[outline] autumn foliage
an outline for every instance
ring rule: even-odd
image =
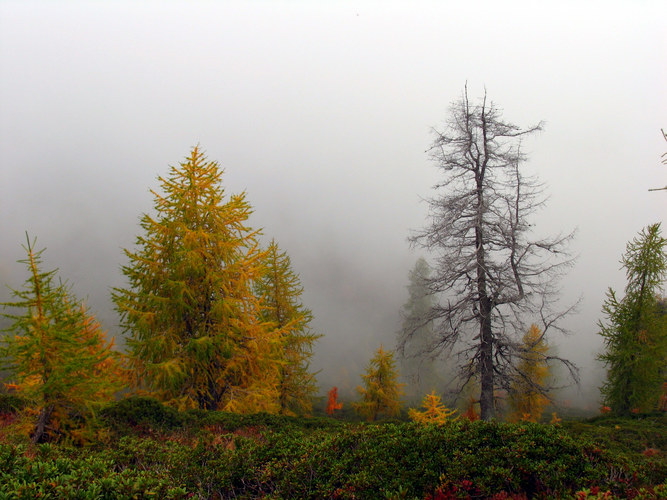
[[[155,215],[145,214],[141,220],[142,234],[136,240],[136,250],[125,250],[129,263],[122,269],[129,282],[128,287],[115,289],[114,300],[128,336],[129,358],[134,377],[133,384],[136,390],[151,395],[180,409],[194,408],[226,410],[235,412],[278,411],[279,366],[277,358],[282,346],[282,335],[261,318],[263,305],[253,291],[253,281],[262,277],[264,253],[258,247],[258,233],[246,225],[252,210],[243,194],[226,197],[221,184],[222,171],[217,162],[208,161],[200,149],[196,146],[189,156],[165,178],[160,177],[162,192],[154,192]]]
[[[453,417],[457,410],[450,410],[441,402],[441,398],[434,391],[425,396],[422,403],[423,410],[410,409],[408,413],[411,420],[418,423],[425,424],[432,424],[441,425],[448,421],[457,419]]]
[[[509,398],[511,410],[510,419],[516,421],[521,420],[535,422],[539,420],[549,401],[545,394],[545,382],[549,374],[549,368],[546,362],[548,348],[541,331],[536,325],[531,325],[529,331],[524,335],[520,352],[521,358],[518,368],[516,377],[512,384]]]
[[[34,251],[34,243],[28,239],[26,248],[27,258],[19,262],[26,265],[29,276],[22,290],[12,290],[16,301],[3,305],[19,312],[3,315],[13,321],[3,342],[2,354],[4,367],[9,373],[9,381],[5,385],[12,388],[12,393],[28,402],[19,430],[30,435],[34,443],[51,440],[64,435],[74,442],[85,442],[91,435],[90,423],[94,420],[96,410],[103,404],[110,401],[125,384],[125,372],[121,364],[119,353],[113,350],[113,340],[109,341],[99,324],[82,303],[75,298],[66,284],[56,280],[56,271],[45,272],[41,270],[41,251]]]
[[[369,421],[374,421],[382,417],[389,417],[399,415],[402,404],[400,399],[403,394],[403,384],[398,383],[398,372],[395,366],[394,353],[390,351],[385,351],[381,345],[375,356],[370,362],[366,372],[362,377],[364,385],[356,388],[361,397],[361,401],[352,404],[355,411]]]
[[[334,414],[335,410],[339,410],[343,408],[343,403],[338,401],[338,389],[334,386],[328,393],[328,397],[326,409],[326,413],[331,416]]]
[[[267,412],[288,415],[309,415],[318,386],[309,365],[314,343],[320,336],[311,330],[312,313],[300,301],[303,290],[287,255],[272,241],[265,251],[259,244],[260,232],[247,226],[252,209],[243,194],[227,196],[221,184],[223,170],[196,146],[187,158],[159,179],[161,189],[154,191],[154,211],[143,215],[135,247],[124,251],[128,262],[121,268],[128,284],[113,290],[113,297],[126,337],[127,356],[121,357],[86,307],[73,296],[66,285],[55,282],[55,272],[40,271],[40,255],[28,240],[26,263],[30,273],[24,290],[13,292],[18,301],[3,305],[14,310],[24,309],[25,314],[4,314],[13,321],[3,342],[3,384],[19,397],[28,400],[26,430],[36,443],[59,435],[80,441],[99,406],[117,396],[122,389],[141,396],[151,396],[179,410],[198,408],[243,413]]]
[[[474,405],[477,403],[474,398],[470,398],[467,405],[466,410],[461,416],[466,419],[470,421],[475,421],[480,419],[480,415],[475,409]]]
[[[299,278],[292,269],[290,259],[286,252],[281,252],[276,242],[272,240],[263,259],[263,271],[261,277],[255,283],[254,291],[262,303],[261,318],[268,330],[276,335],[280,347],[276,352],[278,367],[277,393],[279,413],[289,415],[311,414],[312,410],[312,401],[318,390],[314,374],[310,369],[310,359],[313,353],[313,343],[322,336],[313,332],[310,326],[313,313],[302,304],[300,298],[303,291]]]

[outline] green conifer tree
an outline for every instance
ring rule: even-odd
[[[365,375],[362,376],[364,387],[357,387],[357,391],[361,396],[361,401],[352,404],[355,411],[369,421],[375,421],[382,417],[390,417],[399,415],[402,404],[400,399],[403,394],[402,385],[398,383],[398,371],[395,366],[394,353],[390,351],[385,351],[381,345],[375,356],[370,362]]]
[[[311,331],[310,324],[313,315],[310,310],[304,307],[300,300],[303,290],[298,276],[292,271],[290,257],[284,252],[280,252],[278,245],[272,239],[264,259],[265,272],[255,284],[255,291],[266,306],[263,310],[262,319],[279,334],[283,341],[283,347],[279,353],[280,363],[278,392],[280,413],[291,415],[312,413],[312,401],[318,390],[314,374],[310,372],[309,361],[313,352],[313,343],[322,336]]]
[[[257,233],[246,225],[252,210],[243,193],[226,198],[221,183],[222,170],[217,162],[207,160],[203,152],[197,146],[178,167],[171,167],[168,177],[159,177],[162,193],[153,191],[155,215],[145,214],[140,221],[144,234],[137,238],[137,251],[124,251],[130,263],[122,268],[129,281],[129,287],[114,290],[114,300],[128,335],[129,357],[136,388],[181,409],[190,408],[217,409],[240,412],[277,411],[278,365],[275,354],[282,344],[282,338],[262,321],[262,304],[253,291],[253,282],[262,276],[265,253],[258,250]]]
[[[626,414],[632,411],[648,411],[657,408],[667,365],[667,323],[665,315],[660,314],[659,292],[662,288],[667,271],[667,240],[660,235],[660,224],[653,224],[642,230],[638,237],[629,242],[621,263],[626,272],[627,281],[624,298],[619,299],[613,289],[609,289],[603,308],[606,322],[599,321],[600,334],[604,340],[606,351],[598,356],[607,367],[607,380],[601,388],[605,404],[618,414]]]
[[[55,282],[56,270],[45,272],[40,269],[43,250],[37,252],[28,238],[26,249],[28,258],[18,261],[26,265],[29,275],[22,290],[12,290],[16,301],[2,304],[14,312],[2,314],[12,321],[3,342],[2,354],[4,367],[9,373],[8,379],[18,394],[29,402],[29,417],[24,428],[35,443],[65,437],[78,442],[85,440],[97,407],[112,399],[114,395],[125,383],[119,353],[112,350],[113,341],[108,342],[98,322],[73,295],[66,284]]]

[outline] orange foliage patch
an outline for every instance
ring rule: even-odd
[[[462,417],[467,419],[471,421],[475,421],[480,419],[480,416],[475,409],[474,405],[478,402],[471,398],[465,412],[462,415]]]
[[[335,385],[328,393],[328,400],[326,408],[326,414],[333,415],[335,410],[339,410],[343,408],[343,404],[337,401],[338,394],[337,393],[337,388]]]

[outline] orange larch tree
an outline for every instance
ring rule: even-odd
[[[326,409],[326,413],[332,417],[336,410],[341,410],[343,406],[343,402],[338,402],[338,390],[335,385],[328,393],[328,397]]]
[[[450,410],[441,402],[441,398],[433,391],[424,397],[422,404],[423,410],[410,409],[408,413],[411,420],[418,423],[425,424],[434,424],[441,425],[448,421],[456,420],[458,418],[453,416],[458,410]]]

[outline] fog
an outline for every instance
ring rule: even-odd
[[[594,358],[601,346],[596,327],[607,286],[622,290],[625,278],[618,263],[627,242],[649,223],[665,221],[667,193],[647,191],[667,184],[667,168],[659,162],[667,146],[661,135],[667,109],[664,21],[667,9],[664,2],[561,2],[548,6],[532,2],[48,2],[5,1],[0,6],[0,281],[18,288],[27,276],[19,263],[26,230],[45,248],[45,269],[58,268],[113,335],[120,334],[110,298],[110,287],[124,286],[122,249],[133,246],[141,214],[152,210],[151,188],[197,144],[223,166],[226,193],[245,191],[255,210],[251,223],[287,251],[304,287],[304,303],[314,311],[314,328],[321,334],[313,364],[324,392],[332,385],[350,389],[360,382],[359,373],[380,343],[393,347],[410,270],[422,252],[409,246],[406,237],[426,223],[426,202],[439,175],[425,152],[433,138],[430,130],[446,121],[449,104],[460,96],[466,81],[471,96],[487,95],[503,109],[505,118],[524,127],[545,120],[545,130],[525,143],[531,157],[525,168],[546,183],[550,197],[545,209],[533,220],[539,234],[578,230],[572,249],[579,260],[562,284],[564,304],[584,297],[578,312],[567,320],[571,335],[551,338],[562,354],[582,366],[581,400],[595,407],[601,371]],[[9,291],[2,289],[0,300],[9,300]]]

